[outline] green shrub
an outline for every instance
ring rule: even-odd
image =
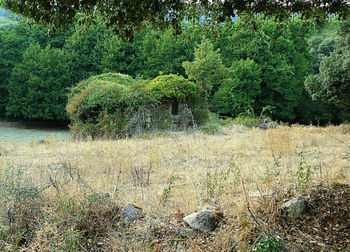
[[[277,238],[263,238],[255,244],[255,245],[252,249],[252,251],[264,252],[267,251],[273,252],[284,251],[283,241]]]
[[[212,135],[219,134],[223,134],[222,127],[224,125],[223,120],[219,118],[217,114],[213,113],[209,113],[208,115],[208,119],[205,124],[203,124],[200,128],[200,130],[204,133]]]
[[[189,81],[181,76],[171,74],[169,75],[165,75],[159,76],[148,83],[145,89],[149,91],[152,95],[154,97],[158,100],[164,102],[170,102],[174,101],[181,102],[187,102],[193,104],[197,103],[199,98],[199,87],[195,84]]]
[[[250,128],[258,127],[259,126],[260,118],[255,116],[251,116],[242,114],[238,116],[233,120],[233,124],[236,124],[241,125]]]
[[[99,137],[122,137],[129,133],[126,129],[130,118],[137,106],[135,105],[142,105],[148,103],[144,100],[148,98],[144,95],[141,89],[135,90],[136,83],[131,77],[119,74],[102,74],[104,75],[94,76],[81,83],[71,91],[67,107],[67,111],[71,118],[71,129],[74,135],[84,137],[90,136],[94,138]]]
[[[81,92],[83,89],[92,84],[101,83],[101,82],[108,83],[118,83],[119,85],[126,86],[130,86],[135,85],[136,81],[131,77],[127,75],[116,73],[107,73],[105,74],[98,75],[96,76],[92,76],[86,80],[82,81],[71,91],[70,96],[71,97],[76,94]]]
[[[157,100],[161,102],[165,106],[164,110],[168,109],[169,105],[175,102],[188,105],[187,106],[180,108],[179,114],[186,117],[191,117],[183,120],[188,120],[193,121],[198,124],[204,124],[208,119],[209,110],[205,109],[201,106],[200,95],[200,89],[197,85],[181,76],[171,74],[169,75],[165,75],[159,76],[148,83],[145,87],[146,92],[150,94]],[[179,124],[186,123],[183,122]]]

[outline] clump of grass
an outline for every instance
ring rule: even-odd
[[[200,131],[206,134],[213,135],[218,135],[223,134],[223,125],[224,120],[220,119],[217,114],[211,113],[210,112],[209,117],[208,121],[203,125],[199,127]]]
[[[136,138],[143,139],[151,139],[159,137],[173,137],[174,135],[173,133],[167,130],[162,131],[160,130],[156,130],[158,131],[148,132],[147,132],[133,136]]]
[[[236,124],[250,128],[258,127],[259,125],[260,119],[259,117],[243,115],[240,115],[233,119],[232,123],[235,124]]]

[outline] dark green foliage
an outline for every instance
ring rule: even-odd
[[[248,59],[234,62],[230,70],[230,79],[222,84],[219,89],[215,94],[212,103],[212,107],[214,111],[223,114],[236,116],[247,111],[252,109],[256,110],[256,100],[261,92],[260,86],[262,73],[258,65],[252,60]]]
[[[5,108],[8,101],[8,94],[7,87],[11,73],[15,65],[21,62],[23,54],[30,44],[38,42],[43,49],[48,45],[50,45],[54,48],[62,48],[65,41],[69,35],[69,31],[64,33],[56,34],[52,34],[48,35],[47,29],[40,27],[35,28],[37,29],[31,29],[28,24],[23,22],[19,22],[15,25],[13,30],[8,30],[0,31],[0,117],[3,117],[5,114]]]
[[[139,66],[139,57],[135,57],[138,49],[138,44],[141,43],[141,39],[137,35],[133,42],[126,42],[116,36],[112,35],[103,41],[102,42],[102,47],[103,49],[101,63],[99,67],[100,71],[104,73],[112,72],[116,72],[126,74],[135,77],[135,73]]]
[[[194,59],[192,62],[186,61],[182,64],[184,68],[189,79],[194,81],[200,89],[200,103],[195,110],[194,115],[199,125],[205,123],[208,119],[209,110],[209,106],[208,102],[210,97],[217,91],[219,87],[229,80],[229,70],[223,64],[219,50],[214,50],[213,44],[209,40],[204,38],[201,43],[196,46],[194,54]]]
[[[226,66],[230,66],[232,62],[244,59],[249,59],[255,62],[260,70],[261,74],[260,92],[256,99],[257,112],[259,113],[263,107],[269,106],[272,108],[273,118],[277,120],[292,121],[296,118],[295,110],[298,105],[299,98],[302,93],[304,80],[308,70],[311,60],[306,39],[308,32],[307,24],[297,18],[293,21],[289,20],[282,22],[278,22],[273,18],[261,18],[247,19],[250,17],[241,17],[236,23],[223,26],[218,35],[220,39],[216,42],[218,47],[222,48],[222,57]]]
[[[137,55],[140,64],[138,67],[138,74],[144,78],[154,78],[161,74],[178,74],[182,75],[186,74],[181,64],[185,61],[193,59],[194,44],[200,40],[200,36],[195,36],[199,31],[193,30],[191,25],[188,25],[183,28],[182,35],[174,36],[174,31],[170,29],[163,31],[151,29],[148,29],[139,47]]]
[[[319,73],[320,64],[325,56],[330,56],[331,52],[335,51],[335,45],[340,39],[338,35],[337,36],[337,31],[339,26],[338,22],[333,21],[323,25],[316,28],[313,32],[313,36],[310,37],[309,41],[309,49],[314,58],[310,71],[311,74],[315,74]]]
[[[102,18],[96,19],[98,23],[87,28],[77,23],[65,32],[56,34],[38,26],[33,29],[21,21],[12,30],[6,29],[0,32],[0,117],[4,117],[6,113],[5,108],[10,99],[14,102],[17,98],[9,97],[8,88],[9,79],[15,65],[22,63],[24,52],[30,44],[38,43],[42,49],[49,45],[53,48],[61,48],[66,56],[65,64],[69,72],[62,75],[68,80],[61,84],[63,91],[67,86],[73,87],[83,79],[89,79],[84,86],[94,79],[89,77],[100,73],[119,72],[136,78],[151,79],[164,74],[172,74],[180,76],[188,76],[201,90],[198,104],[193,104],[193,114],[199,124],[207,120],[209,110],[228,116],[236,116],[250,110],[259,115],[265,106],[271,108],[272,119],[291,122],[324,124],[330,122],[338,123],[350,119],[348,108],[325,104],[321,101],[313,102],[304,87],[306,73],[318,74],[320,63],[325,56],[329,56],[328,70],[324,74],[332,73],[335,81],[348,72],[347,64],[348,50],[338,49],[345,48],[347,30],[343,30],[342,35],[334,34],[339,21],[331,21],[329,25],[322,26],[320,33],[312,23],[296,17],[292,20],[279,20],[269,17],[254,18],[242,16],[233,22],[212,24],[209,16],[200,21],[186,20],[181,22],[181,34],[174,37],[175,29],[160,30],[147,25],[143,31],[134,34],[134,40],[130,42],[114,34],[112,30],[104,28]],[[11,108],[8,115],[20,119],[39,118],[35,115],[22,117],[21,106],[14,106],[13,102],[7,107]],[[349,88],[333,89],[345,96],[341,99],[343,104],[348,100],[346,93]],[[27,81],[17,73],[18,86],[29,85]],[[150,82],[146,81],[138,84],[125,83],[125,85],[149,87]],[[42,90],[37,88],[38,96],[42,96]],[[322,93],[322,89],[316,88],[314,99],[317,91]],[[139,95],[137,87],[133,92]],[[163,86],[171,89],[171,84]],[[88,18],[79,14],[79,18]],[[80,92],[77,87],[73,92]],[[121,84],[123,80],[115,81]],[[339,56],[331,57],[335,53]],[[136,82],[130,77],[131,82]],[[109,75],[103,75],[105,79]],[[83,85],[78,86],[83,89]]]
[[[16,64],[22,60],[22,56],[24,52],[29,45],[31,40],[30,37],[30,32],[25,24],[21,23],[17,25],[13,31],[6,30],[4,31],[0,31],[0,117],[5,117],[5,108],[8,101],[8,94],[7,87],[8,83],[12,70]]]
[[[72,80],[76,83],[91,76],[101,73],[101,64],[103,55],[104,47],[103,49],[104,44],[111,36],[111,32],[104,27],[100,25],[91,25],[85,32],[82,37],[79,30],[81,27],[77,27],[73,35],[66,41],[64,50],[69,57],[69,62],[72,73]]]
[[[331,52],[329,56],[325,56],[321,62],[318,74],[310,75],[305,82],[305,86],[308,91],[314,100],[321,100],[331,104],[343,104],[349,106],[350,104],[350,32],[350,19],[342,23],[339,28],[338,33],[341,39],[338,42],[335,47],[335,51]]]
[[[29,47],[24,54],[23,61],[16,65],[13,70],[11,76],[8,86],[9,98],[8,104],[6,108],[8,116],[32,120],[66,120],[67,118],[64,110],[67,99],[66,94],[68,90],[64,89],[70,86],[69,71],[65,54],[59,49],[51,49],[49,46],[44,49],[40,48],[38,43]]]
[[[338,104],[350,105],[350,49],[341,54],[337,53],[332,53],[331,56],[325,58],[321,63],[320,69],[320,73],[316,75],[309,76],[305,83],[307,89],[311,95],[313,99],[321,99],[327,103]]]
[[[194,54],[195,58],[193,62],[183,62],[183,66],[188,76],[189,80],[193,80],[202,90],[202,98],[207,99],[212,93],[216,91],[221,84],[227,80],[229,71],[223,64],[219,51],[220,50],[214,50],[213,45],[208,39],[204,39],[201,44],[199,44],[195,50]]]
[[[349,120],[350,116],[347,108],[326,103],[320,100],[316,101],[312,100],[309,94],[305,89],[299,101],[299,105],[296,109],[296,117],[295,121],[300,123],[307,124],[311,123],[324,125],[330,122],[337,124]],[[330,22],[321,26],[316,26],[312,33],[312,35],[309,39],[309,50],[313,57],[313,62],[309,71],[310,74],[318,74],[321,62],[325,57],[329,56],[335,50],[336,44],[340,42],[340,38],[337,32],[340,23],[336,20],[332,19]]]
[[[286,4],[278,4],[274,1],[251,0],[248,5],[246,1],[238,0],[214,1],[150,0],[141,0],[137,1],[123,0],[115,1],[95,0],[73,1],[65,1],[29,0],[25,1],[15,0],[1,0],[0,3],[6,8],[11,10],[16,13],[23,15],[35,23],[48,24],[54,31],[74,22],[77,16],[80,17],[80,22],[87,24],[91,24],[94,17],[98,15],[102,17],[100,22],[125,36],[131,37],[135,30],[139,30],[147,23],[155,27],[165,28],[169,26],[174,27],[176,31],[180,31],[182,20],[186,17],[190,17],[199,21],[204,15],[209,21],[209,25],[224,21],[231,22],[233,17],[237,14],[249,13],[252,14],[266,14],[270,16],[276,15],[280,18],[287,18],[297,13],[301,13],[305,16],[310,17],[315,17],[319,20],[328,18],[329,14],[339,14],[343,16],[349,15],[350,11],[346,1],[336,1],[332,0],[290,1]]]

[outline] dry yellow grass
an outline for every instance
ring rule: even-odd
[[[312,173],[306,187],[321,183],[328,184],[335,182],[350,183],[350,133],[343,127],[328,127],[324,128],[293,126],[267,130],[251,129],[238,126],[224,128],[224,135],[208,135],[201,133],[171,133],[166,137],[135,138],[113,141],[72,141],[64,142],[51,139],[44,144],[30,143],[1,142],[0,168],[2,174],[10,167],[19,167],[23,172],[25,179],[40,187],[51,186],[44,191],[48,198],[55,199],[64,195],[70,198],[79,198],[83,191],[92,190],[108,195],[117,203],[133,203],[141,207],[150,215],[165,215],[174,214],[179,210],[186,213],[193,211],[204,205],[214,204],[220,207],[228,217],[245,209],[245,200],[242,184],[243,180],[249,197],[253,201],[257,191],[271,194],[275,189],[286,190],[298,184],[297,172],[299,167],[309,168]],[[217,238],[221,248],[229,241],[229,237],[222,236]]]

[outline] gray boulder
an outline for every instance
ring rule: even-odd
[[[183,220],[192,228],[199,231],[206,233],[206,232],[210,232],[215,230],[219,222],[223,217],[223,212],[219,211],[216,211],[215,207],[209,206],[210,207],[205,207],[198,211],[184,217]]]
[[[143,218],[145,215],[142,209],[142,208],[139,207],[132,204],[128,204],[125,208],[122,209],[121,214],[121,220],[124,221],[134,221]]]
[[[293,198],[293,199],[286,202],[280,207],[280,211],[284,214],[290,216],[296,217],[300,217],[305,211],[306,210],[307,202],[300,197],[296,197],[298,198]]]

